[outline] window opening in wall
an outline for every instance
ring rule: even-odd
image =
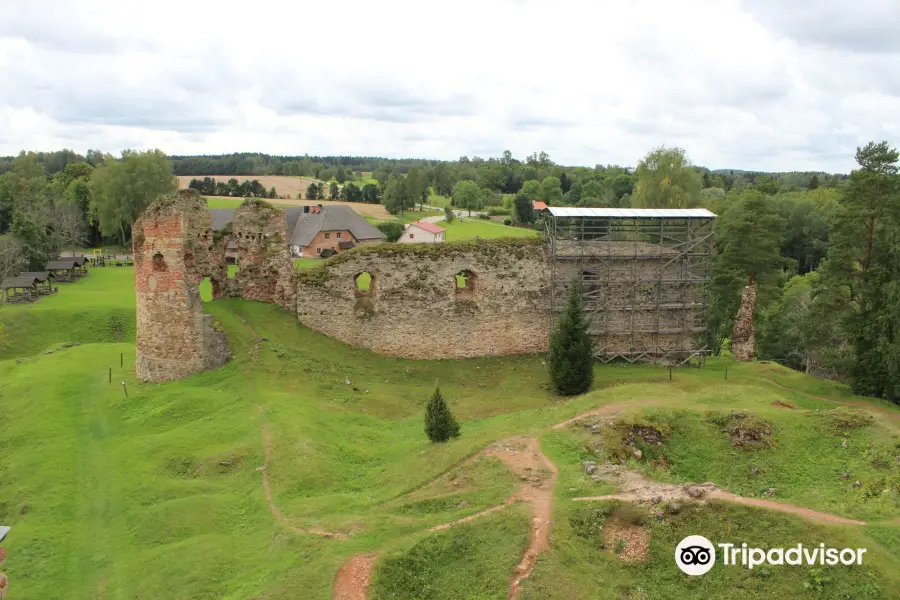
[[[455,292],[458,297],[469,297],[474,293],[476,278],[475,274],[468,270],[463,270],[455,275]]]
[[[357,293],[371,294],[374,290],[374,278],[372,274],[368,272],[363,272],[355,276],[354,281],[356,287]]]
[[[336,232],[336,237],[337,239],[341,239],[342,235],[342,232]]]
[[[326,233],[328,232],[324,233],[324,239],[330,239],[330,233]]]

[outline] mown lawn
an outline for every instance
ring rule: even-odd
[[[14,528],[5,545],[12,598],[329,599],[336,571],[348,557],[365,552],[379,552],[371,598],[505,599],[510,574],[527,540],[528,508],[520,504],[469,525],[429,535],[425,530],[498,504],[520,483],[497,460],[464,461],[491,442],[514,434],[538,435],[550,425],[604,404],[657,398],[662,406],[625,410],[625,418],[673,425],[662,450],[672,458],[670,471],[646,470],[652,476],[673,481],[710,480],[737,493],[757,494],[763,486],[778,488],[777,499],[873,521],[867,528],[815,526],[796,518],[742,507],[713,507],[647,523],[653,536],[647,563],[625,566],[584,524],[608,518],[602,504],[569,503],[569,497],[604,489],[583,477],[583,433],[567,429],[543,435],[542,448],[559,467],[551,545],[523,586],[522,599],[631,598],[897,598],[900,536],[888,519],[900,516],[895,493],[868,494],[872,480],[895,475],[898,467],[882,464],[880,450],[897,443],[895,424],[879,413],[871,425],[848,432],[846,449],[818,415],[833,405],[769,383],[770,379],[807,392],[851,400],[846,388],[769,365],[710,360],[704,369],[677,369],[671,382],[666,371],[657,367],[598,365],[592,392],[570,400],[551,394],[543,356],[420,361],[383,357],[313,333],[274,305],[238,300],[213,301],[206,306],[226,332],[234,359],[224,367],[175,382],[149,385],[134,380],[134,295],[131,269],[105,268],[32,306],[0,308],[0,322],[15,328],[0,357],[0,520]],[[704,578],[686,578],[672,564],[673,547],[687,532],[763,545],[805,542],[869,548],[865,567],[816,570],[803,567],[775,567],[750,573],[716,568]],[[777,445],[753,454],[734,454],[708,416],[734,408],[770,420]],[[423,433],[423,409],[437,381],[463,428],[460,439],[432,446]],[[287,522],[274,518],[261,487],[265,429],[270,440],[268,475],[273,498]],[[286,526],[351,533],[348,539],[331,539],[293,531]],[[842,468],[865,483],[857,489],[838,476]],[[749,479],[749,465],[761,465],[759,478]],[[458,485],[434,478],[451,473]],[[119,344],[109,326],[118,322]]]
[[[537,230],[508,226],[477,218],[456,218],[451,224],[441,220],[437,225],[446,229],[446,235],[447,241],[471,240],[477,238],[524,237],[536,237],[540,235]]]

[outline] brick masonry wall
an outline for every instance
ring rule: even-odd
[[[176,379],[226,363],[230,355],[224,334],[216,328],[211,316],[202,312],[203,306],[198,290],[199,283],[210,272],[210,219],[206,203],[192,190],[162,198],[151,206],[133,227],[133,249],[135,260],[135,279],[137,302],[137,377],[144,381],[160,381]]]
[[[520,240],[497,240],[462,244],[426,245],[384,245],[360,248],[328,260],[320,267],[299,275],[297,292],[297,315],[301,322],[311,328],[352,345],[370,349],[381,354],[412,358],[431,359],[546,352],[550,327],[548,273],[543,244]],[[358,291],[355,278],[366,271],[373,277],[370,291]],[[470,286],[464,289],[457,288],[456,275],[466,271],[470,276]]]

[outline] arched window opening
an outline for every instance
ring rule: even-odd
[[[354,277],[354,282],[357,295],[374,295],[375,287],[375,278],[373,274],[367,271],[363,271]]]
[[[455,292],[457,297],[469,297],[473,295],[476,285],[477,276],[471,270],[463,270],[455,275]]]

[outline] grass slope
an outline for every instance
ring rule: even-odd
[[[866,481],[887,470],[873,466],[866,452],[892,443],[897,425],[879,413],[872,425],[852,432],[842,454],[833,449],[838,439],[803,409],[830,408],[828,402],[778,387],[767,380],[788,383],[796,390],[882,406],[777,366],[709,360],[707,368],[678,370],[670,383],[666,372],[654,367],[597,366],[593,391],[565,402],[550,393],[542,356],[416,361],[382,357],[313,333],[273,305],[235,300],[211,302],[207,307],[227,333],[234,360],[222,368],[174,382],[150,385],[134,381],[134,341],[88,330],[127,311],[133,327],[134,296],[131,270],[106,268],[33,306],[0,308],[0,319],[33,318],[15,334],[16,350],[0,362],[0,523],[13,526],[5,567],[17,598],[328,599],[337,568],[353,554],[378,551],[373,598],[501,598],[528,531],[519,506],[464,527],[430,535],[425,530],[499,504],[517,488],[518,481],[496,460],[464,461],[494,440],[516,434],[535,435],[558,422],[604,404],[657,398],[664,406],[626,411],[634,419],[671,419],[676,433],[665,441],[675,467],[653,475],[678,481],[697,478],[751,493],[760,485],[746,480],[748,458],[722,449],[721,432],[708,426],[706,413],[740,408],[771,419],[779,446],[752,457],[779,489],[779,499],[880,521],[863,529],[812,526],[795,518],[738,507],[709,509],[652,524],[651,558],[644,565],[626,566],[576,530],[577,512],[598,507],[568,502],[569,496],[603,492],[580,473],[584,450],[577,431],[566,429],[544,435],[542,447],[560,468],[550,549],[523,587],[523,598],[624,598],[721,597],[725,590],[743,589],[745,597],[896,597],[900,534],[886,520],[900,515],[891,493],[870,497],[833,475],[839,459]],[[672,547],[687,531],[768,543],[813,540],[869,547],[871,561],[864,569],[818,572],[782,567],[764,575],[726,572],[688,581],[671,564]],[[462,437],[446,444],[430,445],[423,432],[423,409],[436,381],[462,424]],[[267,472],[273,498],[285,521],[274,518],[262,489],[263,429],[271,440]],[[347,540],[293,532],[319,528],[351,534]],[[85,344],[60,350],[56,344],[80,337]],[[774,401],[793,403],[796,411],[772,406]],[[69,316],[88,314],[86,324]]]
[[[539,237],[540,233],[536,230],[507,226],[486,220],[474,218],[457,218],[451,223],[441,221],[437,223],[440,227],[445,228],[447,241],[469,240],[477,238],[526,237]]]

